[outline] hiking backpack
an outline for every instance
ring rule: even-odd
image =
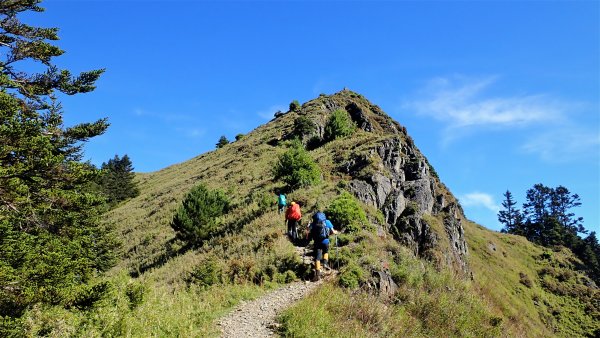
[[[330,231],[327,227],[325,222],[326,218],[322,212],[317,212],[313,217],[312,234],[312,238],[317,242],[321,242],[329,237]]]
[[[278,198],[278,204],[284,206],[287,204],[286,201],[286,196],[284,194],[280,194]]]

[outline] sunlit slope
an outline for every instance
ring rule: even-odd
[[[240,285],[256,284],[262,286],[274,281],[281,283],[303,273],[304,268],[298,265],[293,247],[283,234],[283,218],[275,209],[275,191],[283,187],[283,183],[274,179],[272,170],[279,155],[287,150],[286,142],[294,127],[294,121],[302,114],[323,125],[331,106],[350,98],[363,107],[373,107],[361,96],[348,91],[304,103],[300,112],[290,112],[259,127],[238,140],[221,148],[153,173],[137,175],[141,194],[110,212],[107,219],[116,224],[123,243],[122,260],[111,273],[121,279],[126,275],[136,278],[160,295],[172,295],[172,302],[184,304],[196,295],[188,290],[199,267],[215,264],[224,280],[222,285],[201,292],[235,294]],[[364,332],[426,334],[445,332],[445,317],[454,316],[456,333],[466,334],[481,325],[482,332],[513,336],[539,337],[556,336],[593,336],[599,333],[600,325],[598,292],[586,277],[575,271],[578,263],[568,250],[556,252],[533,245],[523,238],[494,232],[469,222],[463,222],[468,248],[468,265],[474,280],[463,281],[451,271],[436,272],[432,267],[413,262],[402,255],[390,256],[395,246],[391,234],[382,232],[356,236],[345,252],[359,264],[380,266],[387,260],[400,271],[396,277],[401,290],[397,304],[378,301],[377,307],[385,310],[380,318],[392,321]],[[301,201],[305,214],[324,209],[346,186],[350,176],[340,171],[338,165],[357,155],[374,154],[373,149],[391,138],[399,139],[406,144],[407,134],[398,133],[401,127],[384,114],[363,109],[372,128],[368,131],[359,128],[352,136],[326,143],[310,151],[310,155],[318,164],[322,173],[321,184],[293,191],[287,198]],[[190,250],[177,240],[170,225],[174,212],[190,189],[201,182],[210,188],[224,190],[234,203],[233,211],[223,220],[228,232]],[[362,321],[360,314],[376,301],[342,289],[333,292],[341,299],[318,306],[346,303],[354,304],[353,312]],[[433,217],[424,215],[432,230],[444,237],[444,223]],[[361,204],[371,222],[381,223],[381,212],[374,207]],[[369,175],[383,169],[382,163],[375,161],[362,169]],[[318,295],[299,305],[311,309],[324,300]],[[455,200],[440,181],[436,188],[450,201]],[[208,318],[201,332],[218,332]],[[296,328],[300,336],[310,333],[300,322]],[[416,328],[399,331],[390,328],[397,324]],[[420,310],[419,303],[431,308],[430,314]],[[440,241],[438,250],[448,249],[448,245]],[[257,288],[252,294],[264,293],[264,288]],[[136,323],[137,317],[132,312],[130,321]],[[334,325],[344,326],[344,317]],[[194,324],[184,323],[180,326],[194,328]],[[160,296],[147,302],[160,302]],[[240,300],[237,296],[222,301]],[[159,329],[149,327],[147,333]],[[177,316],[165,310],[165,315]],[[298,310],[298,318],[305,316]],[[292,311],[288,318],[295,318]],[[353,324],[366,325],[359,321]]]
[[[600,294],[588,277],[575,270],[580,263],[570,251],[566,249],[555,251],[532,244],[523,237],[493,232],[474,223],[467,223],[465,229],[470,252],[469,263],[473,273],[474,282],[480,294],[487,299],[504,319],[505,323],[513,333],[523,336],[534,337],[560,336],[565,337],[596,336],[600,331]]]

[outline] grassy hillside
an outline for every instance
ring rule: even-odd
[[[302,114],[323,125],[327,115],[322,106],[350,98],[363,106],[372,106],[360,95],[346,91],[329,97],[323,96],[305,104],[299,112],[290,112],[256,129],[241,139],[224,147],[154,173],[137,175],[141,194],[111,211],[106,217],[117,226],[122,242],[121,261],[106,276],[97,280],[97,287],[110,290],[105,296],[95,298],[93,287],[87,295],[89,306],[78,308],[35,308],[28,312],[30,335],[68,336],[218,336],[216,320],[240,301],[256,297],[277,286],[308,275],[308,267],[303,265],[286,237],[283,216],[277,213],[275,191],[286,187],[273,177],[272,170],[279,155],[289,149],[288,136],[293,131],[295,119]],[[464,224],[473,279],[455,276],[453,271],[417,258],[384,230],[381,211],[359,203],[369,220],[358,232],[341,234],[337,250],[332,249],[332,263],[340,268],[340,275],[282,315],[282,335],[310,338],[320,332],[332,337],[399,336],[592,336],[600,328],[598,293],[584,276],[574,272],[577,262],[567,251],[551,252],[533,245],[522,238],[493,232],[471,223]],[[391,121],[387,116],[370,112],[368,117],[374,126],[372,131],[357,129],[351,136],[326,143],[308,152],[322,170],[321,183],[288,193],[288,200],[300,201],[305,215],[325,209],[345,190],[348,177],[335,168],[341,160],[366,151],[392,135],[406,141],[406,135],[384,128]],[[223,233],[193,248],[177,240],[170,224],[176,209],[190,189],[199,183],[225,191],[232,201],[233,210],[222,219]],[[371,272],[388,270],[400,289],[391,297],[377,296]],[[440,220],[427,216],[435,231],[444,232]],[[375,161],[362,170],[378,170],[380,165]]]

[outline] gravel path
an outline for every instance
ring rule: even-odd
[[[248,302],[243,302],[230,313],[221,319],[218,324],[220,326],[223,338],[242,338],[273,337],[277,336],[276,331],[277,327],[276,316],[294,303],[307,295],[318,286],[322,284],[323,280],[316,282],[301,281],[292,283],[281,288],[270,292],[258,299]],[[312,262],[310,252],[304,252],[304,248],[300,247],[295,247],[295,251],[302,260],[304,264],[310,265]]]
[[[226,338],[253,337],[274,337],[278,335],[275,332],[277,325],[275,318],[278,314],[298,300],[302,298],[323,282],[306,282],[302,281],[300,282],[295,282],[267,294],[260,298],[253,301],[247,302],[241,304],[219,322],[222,333],[222,337]]]

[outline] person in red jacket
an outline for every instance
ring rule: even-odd
[[[299,222],[302,216],[299,204],[295,202],[291,202],[290,205],[286,211],[285,216],[287,223],[287,232],[290,237],[293,241],[297,240],[298,236],[298,230]]]

